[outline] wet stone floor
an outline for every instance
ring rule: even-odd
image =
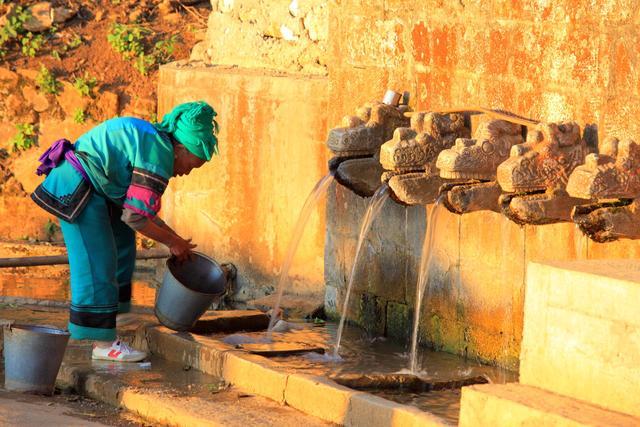
[[[53,396],[40,396],[21,394],[0,390],[0,425],[7,427],[40,427],[44,425],[51,426],[82,427],[105,425],[123,427],[144,426],[149,425],[134,415],[102,403],[75,395],[58,393]]]
[[[174,397],[209,397],[213,394],[223,391],[228,388],[222,379],[208,375],[188,367],[159,358],[152,357],[142,362],[136,363],[120,363],[90,359],[91,347],[85,344],[76,343],[69,345],[62,366],[88,369],[102,377],[105,381],[114,380],[136,389]]]
[[[336,340],[337,325],[330,323],[315,325],[311,323],[292,323],[293,328],[286,332],[272,334],[273,341],[279,343],[298,344],[302,347],[319,347],[325,349],[325,354],[311,352],[299,355],[271,357],[272,360],[291,370],[315,375],[334,376],[342,374],[409,373],[407,369],[409,362],[408,345],[403,345],[383,337],[372,338],[359,328],[352,326],[345,328],[338,360],[333,357],[333,346]],[[450,354],[422,349],[420,354],[421,368],[420,377],[427,381],[457,381],[473,377],[483,376],[491,383],[517,382],[517,373],[481,364]],[[418,393],[389,390],[367,391],[387,399],[417,407],[440,416],[453,424],[457,424],[460,407],[460,388]],[[261,344],[268,349],[269,337],[265,332],[255,332],[226,335],[219,334],[211,336],[242,349],[243,344]]]
[[[358,373],[408,373],[407,368],[409,364],[408,345],[402,345],[382,337],[372,338],[356,327],[350,326],[345,329],[339,359],[332,358],[333,348],[336,338],[337,325],[330,323],[315,325],[311,323],[291,323],[292,329],[283,333],[273,333],[272,341],[307,347],[311,346],[325,349],[325,354],[311,352],[298,355],[271,358],[287,369],[310,374],[327,376]],[[184,396],[196,396],[209,399],[214,392],[219,400],[225,396],[221,381],[161,360],[151,360],[151,366],[135,364],[127,366],[105,362],[93,362],[90,367],[98,373],[123,378],[132,386],[159,390]],[[509,371],[476,363],[450,354],[422,349],[420,355],[421,377],[428,381],[454,381],[472,377],[483,376],[493,383],[517,382],[517,374]],[[30,274],[25,277],[16,272],[3,272],[0,276],[0,295],[41,300],[67,301],[69,297],[69,285],[63,274],[56,274],[49,278]],[[418,393],[390,390],[372,391],[377,395],[399,403],[411,405],[435,414],[455,424],[459,418],[460,388]],[[10,303],[0,303],[1,319],[29,318],[29,323],[66,327],[66,311],[36,305],[20,306]],[[139,307],[150,307],[154,304],[156,290],[151,277],[143,271],[137,273],[133,288],[133,303]],[[212,336],[229,344],[241,347],[245,344],[265,344],[269,342],[266,332],[254,332]],[[82,350],[71,345],[67,363],[87,363],[81,361],[88,356],[88,351],[82,356]]]
[[[158,396],[164,399],[169,398],[182,408],[189,408],[190,413],[196,414],[198,418],[210,420],[211,425],[227,425],[232,427],[261,426],[295,427],[302,425],[313,427],[323,427],[331,425],[291,408],[262,397],[246,393],[226,383],[220,378],[202,373],[187,366],[153,357],[139,363],[118,363],[90,360],[90,346],[77,343],[68,347],[63,367],[89,370],[100,377],[102,382],[112,382],[124,385],[127,389],[146,395]]]

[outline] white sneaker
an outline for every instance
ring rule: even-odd
[[[92,353],[92,359],[101,360],[106,360],[118,362],[137,362],[141,361],[147,357],[146,353],[141,351],[135,350],[119,340],[117,340],[112,343],[110,347],[99,347],[94,345]]]

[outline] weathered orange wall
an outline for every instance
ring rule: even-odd
[[[536,1],[528,0],[471,0],[451,1],[429,0],[417,2],[408,0],[334,1],[330,10],[330,64],[331,96],[341,101],[329,123],[336,123],[339,116],[372,97],[377,98],[388,87],[411,91],[416,109],[434,109],[473,104],[502,109],[541,120],[573,119],[583,125],[594,124],[601,135],[639,137],[640,95],[639,53],[637,47],[640,36],[640,3],[628,0],[605,0],[597,2],[582,0]]]
[[[159,117],[178,103],[202,99],[212,104],[218,113],[220,155],[187,177],[174,179],[163,199],[162,215],[180,233],[192,238],[199,248],[221,262],[232,262],[238,266],[240,283],[239,300],[260,296],[275,284],[299,212],[307,196],[317,181],[326,173],[327,151],[324,145],[327,129],[327,84],[325,78],[274,74],[264,70],[254,70],[230,67],[196,67],[172,65],[161,68],[159,88]],[[321,205],[313,215],[291,270],[293,284],[290,290],[296,293],[323,293],[324,210]]]
[[[329,125],[336,125],[343,114],[350,114],[366,100],[379,99],[387,88],[410,91],[414,110],[432,110],[473,105],[502,109],[543,121],[575,120],[584,128],[587,141],[592,145],[607,135],[640,139],[640,84],[638,43],[640,23],[640,3],[629,1],[537,1],[463,0],[459,1],[355,0],[330,2],[329,62],[330,99],[335,103],[329,114]],[[516,368],[521,339],[526,263],[531,260],[636,257],[640,252],[640,244],[631,240],[599,245],[588,241],[570,224],[519,227],[497,213],[485,212],[456,216],[445,212],[440,216],[430,288],[431,298],[423,309],[423,336],[433,347]],[[356,238],[338,227],[356,214],[336,209],[328,231],[327,266],[339,270],[326,272],[329,306],[340,302]],[[399,310],[413,310],[415,276],[389,281],[389,274],[368,274],[356,287],[356,292],[376,294],[376,307],[387,319],[387,333]],[[398,245],[395,264],[399,270],[417,268],[420,251],[404,244],[387,228],[387,246]],[[401,224],[406,234],[424,235],[424,219],[406,221],[406,212],[384,211],[386,224]],[[369,266],[376,256],[389,267],[393,264],[380,253],[364,255]],[[338,190],[331,194],[337,200],[351,197]],[[362,215],[365,209],[353,200],[349,204]]]
[[[640,7],[632,0],[591,1],[411,0],[329,0],[327,80],[258,70],[195,66],[183,68],[165,67],[161,71],[159,110],[165,113],[174,103],[203,98],[219,109],[221,126],[221,156],[188,178],[177,180],[163,199],[165,216],[179,231],[192,235],[200,247],[220,260],[238,262],[243,286],[249,297],[274,284],[299,209],[312,186],[326,172],[327,153],[323,146],[327,128],[337,126],[344,114],[352,114],[361,103],[380,98],[387,88],[411,91],[411,106],[418,111],[474,105],[499,108],[543,121],[577,120],[591,145],[607,135],[638,138],[640,103],[637,43]],[[634,257],[640,254],[639,243],[587,244],[572,224],[519,227],[492,211],[460,216],[443,213],[437,230],[431,299],[424,314],[424,338],[436,347],[512,367],[517,366],[521,338],[525,267],[529,260],[618,257]],[[424,208],[387,207],[382,212],[387,218],[374,228],[361,282],[355,285],[358,292],[376,295],[376,313],[383,315],[382,328],[404,328],[411,313],[422,237],[425,229]],[[325,271],[328,309],[336,311],[351,264],[359,222],[367,202],[336,185],[330,187]],[[293,266],[300,292],[322,289],[323,218],[316,218]],[[219,49],[234,49],[228,43]]]

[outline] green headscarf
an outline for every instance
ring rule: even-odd
[[[162,122],[153,125],[160,131],[171,133],[177,141],[186,147],[188,151],[201,159],[208,161],[211,159],[212,154],[218,154],[218,140],[216,136],[219,130],[218,125],[214,118],[217,114],[211,106],[203,101],[185,103],[178,105],[169,113],[164,116]]]

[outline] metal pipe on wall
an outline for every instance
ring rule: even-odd
[[[68,255],[57,255],[55,256],[37,256],[27,257],[5,258],[0,258],[0,268],[28,267],[52,265],[63,265],[68,264]],[[171,255],[168,251],[161,249],[154,249],[150,250],[137,251],[136,259],[140,260],[157,259],[167,258]]]

